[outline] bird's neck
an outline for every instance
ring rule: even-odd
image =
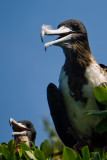
[[[82,96],[82,89],[83,85],[88,83],[88,81],[86,77],[85,78],[85,74],[86,68],[90,65],[91,65],[93,59],[94,59],[90,51],[90,50],[89,46],[85,47],[87,46],[84,47],[84,43],[82,46],[79,42],[79,44],[76,44],[72,45],[72,48],[66,49],[64,49],[65,54],[66,58],[65,62],[64,67],[65,72],[68,77],[68,83],[70,90],[74,93],[74,97],[76,101],[77,100],[85,102],[88,100]]]
[[[94,59],[91,53],[89,45],[88,40],[86,41],[77,41],[72,44],[71,49],[70,47],[65,49],[65,48],[63,49],[66,57],[65,64],[64,66],[68,72],[72,72],[73,74],[73,72],[77,74],[81,74],[81,72],[85,72],[86,67],[90,65],[92,61],[92,59]]]

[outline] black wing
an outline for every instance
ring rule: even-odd
[[[73,130],[71,125],[70,124],[66,111],[64,104],[63,98],[61,93],[60,91],[54,84],[50,83],[47,88],[47,97],[50,110],[51,115],[57,132],[59,136],[62,141],[66,146],[71,147],[75,144],[76,144],[77,140],[74,138],[73,138],[72,134],[75,137],[75,134]]]

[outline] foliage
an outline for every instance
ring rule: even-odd
[[[54,155],[53,151],[53,147],[50,141],[46,139],[43,143],[42,143],[40,148],[33,146],[30,150],[29,147],[24,143],[26,142],[21,142],[17,147],[16,145],[14,139],[10,140],[8,144],[4,143],[3,142],[0,146],[0,160],[55,160],[59,159],[68,160],[107,160],[107,153],[103,154],[105,153],[101,150],[98,152],[89,152],[88,146],[83,147],[81,151],[82,155],[80,157],[79,153],[70,148],[66,147],[65,146],[62,153],[61,156],[59,151],[59,155],[57,154]],[[60,155],[60,159],[59,157]]]
[[[55,131],[51,125],[50,124],[48,120],[44,119],[43,121],[45,129],[45,131],[47,131],[48,132],[49,140],[43,140],[45,141],[41,143],[40,148],[36,147],[38,146],[34,146],[33,142],[31,142],[32,146],[30,149],[28,146],[24,143],[26,142],[20,142],[19,146],[18,144],[17,146],[15,142],[13,139],[8,142],[8,144],[4,143],[0,144],[0,160],[56,160],[60,159],[67,160],[107,160],[107,152],[103,153],[105,152],[101,149],[96,150],[98,151],[93,152],[89,152],[89,150],[88,146],[84,146],[81,150],[81,156],[79,153],[72,149],[64,146],[60,139],[58,137]],[[95,132],[101,132],[99,131],[107,132],[107,110],[102,111],[89,111],[85,114],[89,114],[91,116],[100,116],[102,117],[102,121],[95,127]],[[94,87],[94,93],[97,100],[100,104],[104,104],[106,109],[107,105],[107,87],[105,86]]]
[[[63,150],[64,146],[64,145],[58,136],[55,130],[52,126],[47,118],[44,118],[43,121],[44,128],[45,130],[48,134],[49,140],[50,140],[53,147],[53,151],[54,153],[61,152]]]
[[[98,101],[99,102],[102,104],[107,105],[107,88],[106,83],[103,83],[102,86],[98,86],[94,88],[94,94],[96,98]]]
[[[97,125],[94,130],[96,131],[94,132],[107,132],[107,86],[104,82],[102,85],[103,86],[98,86],[94,88],[94,94],[97,102],[98,102],[101,108],[102,104],[104,108],[105,106],[105,110],[95,111],[97,110],[92,110],[87,112],[87,114],[94,116],[98,116],[102,117],[102,119]]]

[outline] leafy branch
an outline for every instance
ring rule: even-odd
[[[14,139],[10,140],[8,144],[4,143],[0,145],[0,160],[56,160],[61,159],[66,160],[107,160],[107,153],[103,154],[105,153],[101,150],[98,152],[91,152],[90,154],[88,146],[84,146],[81,151],[82,151],[82,155],[80,156],[78,152],[76,152],[72,149],[67,147],[64,147],[61,157],[60,159],[59,157],[59,155],[51,157],[53,156],[51,156],[53,153],[53,147],[50,141],[46,139],[43,143],[42,143],[40,148],[33,146],[30,150],[29,147],[24,143],[26,142],[21,142],[17,147],[16,145]]]

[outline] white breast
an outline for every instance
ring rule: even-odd
[[[97,64],[92,64],[92,65],[88,67],[85,73],[85,76],[88,80],[88,84],[85,84],[83,87],[83,91],[82,89],[83,95],[84,97],[88,97],[88,101],[86,105],[82,102],[78,101],[76,101],[71,97],[70,92],[71,92],[68,85],[68,78],[63,69],[63,67],[60,74],[59,83],[59,88],[61,91],[63,95],[67,111],[71,124],[75,130],[75,131],[80,133],[80,135],[89,136],[91,136],[92,132],[92,128],[94,128],[96,124],[100,121],[100,118],[98,117],[91,116],[84,113],[90,110],[97,110],[98,108],[95,101],[93,93],[93,88],[103,82],[106,82],[107,80],[106,76],[105,78],[103,71],[101,74],[100,69],[100,68],[98,64],[96,63]]]

